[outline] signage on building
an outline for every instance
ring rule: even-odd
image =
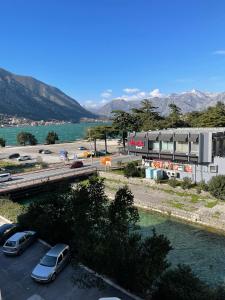
[[[191,173],[192,171],[192,166],[190,165],[186,165],[174,163],[170,161],[153,160],[151,164],[151,167],[156,168],[169,169],[167,170],[181,171]]]
[[[135,149],[141,149],[145,147],[145,142],[142,140],[134,140],[133,138],[129,140],[128,144],[129,146],[133,146],[137,148]]]

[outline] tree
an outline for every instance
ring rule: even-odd
[[[157,111],[158,107],[153,106],[152,102],[148,99],[145,99],[141,101],[141,107],[137,109],[132,109],[132,111],[135,117],[140,119],[141,127],[141,129],[145,131],[148,130],[153,130],[158,129],[159,125],[160,125],[159,121],[163,120],[163,119],[159,114]]]
[[[188,125],[181,119],[182,115],[181,110],[176,104],[172,103],[170,103],[168,107],[169,107],[170,112],[167,118],[166,119],[166,127],[173,128],[181,127],[186,126]]]
[[[18,132],[17,139],[18,144],[25,146],[27,144],[31,145],[35,145],[37,144],[37,140],[34,135],[28,132],[23,132],[23,131],[19,133]]]
[[[115,110],[117,111],[112,111],[113,117],[113,126],[116,131],[121,134],[122,138],[123,147],[124,149],[126,145],[127,133],[130,131],[136,131],[140,130],[140,123],[138,119],[135,115],[119,110]]]
[[[182,265],[178,265],[176,269],[170,270],[163,275],[160,280],[156,285],[156,289],[153,295],[152,300],[169,300],[173,299],[180,300],[204,300],[209,299],[214,300],[213,291],[196,276],[191,271],[190,267]]]
[[[59,140],[59,138],[56,132],[52,131],[51,131],[49,132],[48,133],[46,139],[46,143],[49,144],[55,144],[55,142]]]
[[[6,144],[6,140],[2,138],[0,138],[0,145],[1,147],[5,147]]]
[[[215,197],[222,200],[225,200],[225,175],[218,175],[213,177],[212,178],[208,184],[208,189],[211,194]]]

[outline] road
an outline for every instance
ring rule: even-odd
[[[94,169],[95,167],[98,169],[104,169],[105,167],[100,164],[100,159],[96,160],[96,158],[92,163],[90,159],[84,161],[84,166],[83,168],[75,169],[70,169],[70,165],[66,165],[62,164],[60,166],[48,169],[44,169],[39,171],[25,173],[16,175],[16,174],[12,176],[12,181],[4,182],[0,183],[0,191],[3,190],[3,191],[12,188],[24,185],[28,185],[30,183],[32,184],[33,181],[39,181],[50,180],[55,178],[58,176],[66,176],[64,177],[71,175],[69,174],[74,174],[82,172],[87,172]],[[114,155],[116,156],[112,156],[112,165],[116,165],[118,161],[125,162],[127,162],[133,160],[140,160],[140,158],[138,157],[126,155]]]
[[[97,300],[101,297],[118,297],[123,300],[132,300],[132,298],[107,284],[103,290],[100,290],[96,288],[85,289],[81,289],[72,282],[72,278],[75,273],[75,271],[70,264],[59,274],[54,282],[47,284],[40,284],[33,281],[30,276],[33,269],[43,255],[48,251],[48,247],[37,241],[24,252],[21,256],[15,257],[8,257],[3,254],[1,247],[0,248],[0,299],[3,300],[73,300]],[[4,223],[4,220],[0,218],[0,225]],[[81,272],[81,270],[77,270],[76,272]]]

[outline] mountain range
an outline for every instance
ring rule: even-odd
[[[169,111],[168,107],[170,103],[173,103],[180,107],[183,113],[194,111],[200,111],[210,106],[215,105],[218,101],[225,102],[225,92],[219,93],[215,93],[203,92],[196,90],[186,92],[178,93],[173,93],[169,95],[163,95],[159,97],[153,97],[149,98],[154,106],[158,108],[158,112],[162,115],[167,115]],[[111,116],[111,112],[114,110],[122,110],[128,112],[133,108],[140,108],[142,99],[137,100],[133,100],[115,99],[117,100],[112,100],[104,105],[98,108],[98,110],[92,110],[92,112],[98,111],[98,114],[107,116]]]
[[[44,83],[32,77],[17,75],[0,68],[0,113],[18,117],[22,117],[33,120],[61,120],[77,122],[82,118],[95,118],[96,115],[82,107],[77,101],[67,95],[57,88]]]

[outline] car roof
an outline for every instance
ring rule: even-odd
[[[0,227],[0,233],[4,232],[6,230],[15,226],[15,224],[7,223],[9,224],[4,224],[1,226]]]
[[[57,244],[49,250],[46,254],[50,256],[58,256],[58,254],[62,252],[65,248],[70,247],[66,244],[60,243],[61,244]]]
[[[26,235],[26,232],[18,232],[14,234],[7,240],[10,241],[16,241],[20,239],[22,237]]]

